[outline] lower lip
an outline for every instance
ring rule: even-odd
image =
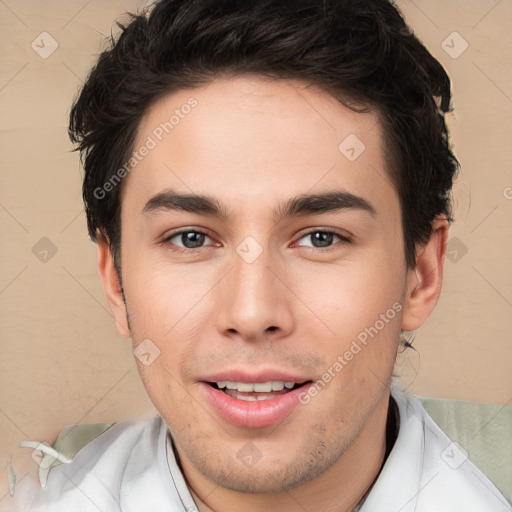
[[[287,393],[267,400],[251,401],[246,401],[233,398],[221,391],[206,383],[200,382],[201,385],[210,403],[219,415],[225,420],[230,423],[240,427],[251,428],[260,428],[274,425],[284,420],[299,404],[298,396],[310,387],[306,384]]]

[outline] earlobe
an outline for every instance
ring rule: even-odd
[[[126,338],[131,338],[127,315],[126,305],[124,299],[123,292],[115,268],[112,253],[107,239],[102,235],[98,234],[97,238],[98,254],[98,269],[109,306],[115,318],[116,326],[121,335]]]
[[[433,224],[433,231],[429,241],[418,249],[415,268],[408,270],[407,287],[407,295],[404,302],[404,313],[402,319],[402,329],[409,331],[416,330],[424,323],[435,307],[439,298],[442,285],[443,269],[449,226],[448,220],[444,217],[438,217]]]

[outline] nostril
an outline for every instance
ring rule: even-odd
[[[272,326],[268,328],[267,327],[267,331],[274,331],[278,328],[276,326]]]

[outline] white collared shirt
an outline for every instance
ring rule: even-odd
[[[71,463],[57,466],[50,470],[46,487],[41,489],[40,484],[25,478],[17,485],[14,498],[4,497],[0,503],[0,511],[33,512],[147,512],[198,512],[174,456],[166,425],[159,415],[149,420],[127,421],[116,424],[91,442],[78,452]],[[511,512],[512,508],[486,476],[474,466],[428,415],[417,397],[393,389],[391,394],[398,406],[399,414],[399,432],[394,445],[378,477],[359,512]]]

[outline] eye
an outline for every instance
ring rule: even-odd
[[[342,242],[349,242],[349,239],[346,237],[333,231],[325,230],[316,230],[305,234],[299,240],[305,240],[309,239],[311,243],[309,244],[302,244],[298,243],[298,245],[316,248],[320,248],[331,247],[335,243],[337,239]]]
[[[176,246],[176,250],[180,252],[188,250],[200,249],[203,248],[206,240],[212,241],[206,232],[195,230],[183,230],[166,237],[163,243]]]

